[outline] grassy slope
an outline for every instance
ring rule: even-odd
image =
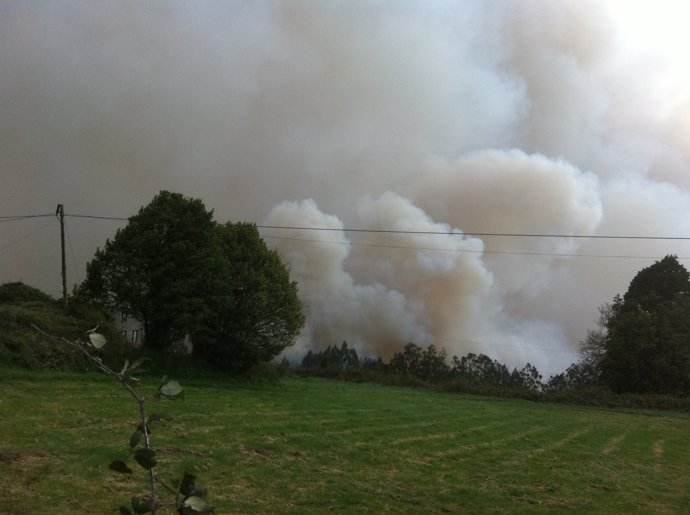
[[[66,313],[61,303],[49,299],[46,295],[46,299],[0,302],[0,365],[19,366],[35,370],[46,369],[66,371],[91,370],[92,366],[78,351],[44,336],[35,330],[35,326],[48,333],[73,340],[86,338],[86,331],[96,326],[108,338],[109,344],[101,354],[104,360],[109,363],[122,363],[122,357],[129,352],[129,346],[111,321],[94,309],[82,306],[71,306],[70,313]],[[4,286],[0,285],[0,295]]]
[[[434,393],[426,391],[305,378],[284,380],[280,385],[254,385],[213,382],[187,385],[187,400],[163,406],[176,420],[155,430],[153,441],[162,451],[161,470],[193,468],[209,487],[209,497],[219,513],[404,513],[607,512],[684,513],[690,503],[690,416],[678,414],[622,412]],[[107,513],[145,485],[141,473],[132,478],[108,471],[107,462],[123,455],[136,413],[130,399],[106,378],[92,375],[36,375],[0,371],[0,513],[34,514],[51,513]]]

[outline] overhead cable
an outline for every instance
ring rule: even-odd
[[[255,227],[262,229],[321,231],[350,232],[359,233],[401,234],[418,235],[468,236],[501,237],[555,238],[601,239],[621,239],[644,240],[690,240],[690,236],[685,237],[671,236],[616,235],[585,235],[563,234],[521,233],[476,232],[455,230],[453,231],[424,231],[384,229],[348,228],[311,227],[289,226],[265,225],[258,225]]]
[[[396,249],[426,251],[469,253],[487,255],[514,255],[556,257],[573,257],[596,258],[629,259],[660,259],[664,256],[646,256],[612,255],[584,254],[568,253],[530,252],[481,250],[467,249],[458,249],[435,247],[405,246],[355,242],[347,241],[339,241],[317,240],[302,238],[295,238],[276,236],[263,236],[267,239],[304,242],[308,243],[340,245]],[[686,260],[690,258],[678,257],[679,260]]]
[[[257,229],[315,231],[380,234],[421,235],[490,237],[529,238],[583,239],[622,240],[647,240],[690,241],[690,236],[631,235],[566,234],[507,232],[481,232],[454,230],[446,231],[434,231],[387,229],[355,228],[345,227],[341,228],[306,226],[262,225],[256,224]],[[130,218],[110,216],[66,213],[66,217],[115,221],[128,221]],[[53,212],[43,214],[4,216],[0,216],[0,222],[10,222],[24,219],[54,216]]]

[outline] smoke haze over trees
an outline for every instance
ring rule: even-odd
[[[623,290],[639,268],[668,254],[690,257],[688,241],[474,236],[467,233],[690,236],[690,88],[669,59],[633,39],[613,2],[544,0],[465,2],[330,1],[182,2],[73,1],[46,3],[9,0],[0,4],[0,217],[53,212],[59,202],[66,210],[69,283],[82,282],[85,263],[122,222],[70,217],[79,214],[127,218],[164,188],[202,199],[219,220],[249,220],[261,225],[330,228],[326,231],[261,229],[261,235],[288,263],[307,308],[305,329],[294,352],[318,351],[344,340],[361,355],[393,356],[405,342],[448,349],[449,355],[485,354],[513,368],[532,362],[545,376],[563,370],[577,358],[578,343],[596,318],[596,307]],[[25,281],[54,295],[60,290],[58,221],[40,218],[0,224],[0,282]],[[346,232],[347,228],[412,231],[404,234]],[[669,3],[658,1],[655,14],[669,18]]]

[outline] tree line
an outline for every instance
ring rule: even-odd
[[[300,367],[307,370],[353,371],[360,370],[370,371],[379,374],[388,374],[409,376],[431,384],[437,384],[450,381],[461,381],[469,385],[484,386],[491,386],[530,391],[539,391],[543,388],[542,377],[536,367],[528,363],[520,369],[515,368],[511,370],[505,365],[483,354],[469,353],[461,358],[453,356],[449,363],[445,348],[438,348],[432,344],[426,347],[421,347],[413,343],[406,344],[403,350],[397,353],[386,363],[380,358],[374,359],[366,357],[360,359],[355,349],[350,347],[345,340],[340,346],[328,346],[325,350],[317,352],[309,350],[301,361]]]
[[[458,381],[469,384],[517,390],[553,392],[600,389],[616,393],[651,394],[690,394],[690,275],[675,256],[669,255],[640,271],[633,279],[624,296],[616,295],[611,303],[601,306],[598,328],[590,331],[581,343],[581,359],[562,372],[543,381],[540,372],[530,362],[520,369],[513,369],[483,354],[470,353],[460,358],[454,356],[449,360],[445,349],[430,345],[425,349],[410,342],[386,364],[380,359],[360,358],[344,341],[340,346],[331,346],[320,352],[309,351],[301,362],[301,368],[309,369],[351,370],[355,369],[370,370],[380,373],[406,375],[431,384]]]

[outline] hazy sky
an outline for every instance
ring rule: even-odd
[[[252,1],[58,1],[4,0],[0,12],[0,217],[54,213],[59,202],[69,214],[128,218],[163,188],[202,199],[220,222],[246,220],[265,225],[332,228],[328,231],[262,230],[267,242],[283,254],[306,302],[308,323],[294,353],[347,341],[363,352],[388,357],[408,342],[446,346],[450,355],[481,351],[514,366],[530,361],[546,374],[559,371],[577,358],[577,343],[596,322],[598,306],[626,289],[635,272],[671,252],[690,265],[690,243],[684,240],[580,238],[591,235],[690,237],[690,66],[685,54],[690,45],[684,1],[499,0],[415,1],[388,0]],[[53,216],[20,220],[0,219],[0,282],[21,280],[57,296],[60,292],[59,224]],[[83,280],[85,262],[122,223],[67,216],[68,284]],[[567,235],[571,238],[489,236],[485,233]],[[348,232],[352,228],[411,233]]]

